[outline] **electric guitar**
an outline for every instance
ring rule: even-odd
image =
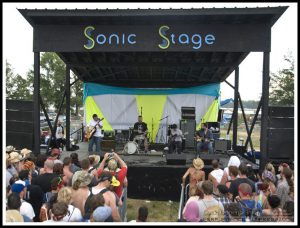
[[[87,133],[86,138],[88,139],[92,138],[95,133],[97,130],[96,126],[100,123],[99,122],[103,120],[105,118],[100,119],[98,120],[96,125],[93,127],[89,128]]]

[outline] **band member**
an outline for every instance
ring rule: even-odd
[[[103,137],[102,130],[101,130],[103,127],[103,122],[98,118],[97,114],[93,114],[93,118],[89,123],[87,127],[88,127],[88,131],[93,131],[93,128],[95,131],[93,135],[89,140],[89,145],[88,150],[90,155],[92,154],[93,148],[93,144],[97,145],[96,146],[96,154],[101,154],[101,149],[100,144]]]
[[[212,144],[210,140],[214,139],[213,138],[213,135],[211,131],[208,128],[208,127],[207,123],[203,123],[202,126],[202,128],[198,131],[196,133],[197,144],[196,145],[197,155],[199,158],[201,152],[207,148],[209,153],[213,153],[213,149]]]
[[[139,144],[137,141],[140,140],[144,140],[145,153],[146,152],[148,151],[148,143],[147,138],[148,130],[147,125],[143,120],[142,116],[139,116],[138,118],[138,122],[137,122],[134,124],[133,133],[131,137],[131,140],[135,141]]]
[[[171,125],[171,128],[169,142],[169,153],[173,153],[175,147],[175,151],[179,154],[181,154],[182,148],[182,144],[183,134],[181,130],[177,128],[177,126],[178,125],[175,124]]]

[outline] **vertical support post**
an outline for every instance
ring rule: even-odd
[[[239,67],[236,67],[235,72],[235,77],[234,94],[234,111],[233,116],[234,114],[233,121],[233,141],[232,146],[233,150],[235,150],[237,145],[237,134],[238,116],[238,101],[239,77]]]
[[[40,154],[40,135],[41,137],[40,128],[40,52],[34,52],[34,92],[33,96],[34,106],[33,114],[34,130],[34,147],[33,145],[34,150],[34,154],[36,155]]]
[[[261,154],[260,169],[261,170],[264,168],[266,163],[268,159],[268,147],[267,149],[268,143],[268,119],[269,99],[269,85],[270,77],[269,73],[270,57],[270,52],[264,52],[263,59],[263,70],[262,91],[262,105],[261,110],[262,108],[261,117],[261,133],[260,150]]]
[[[239,95],[239,99],[240,105],[242,112],[245,125],[247,134],[247,141],[249,138],[251,150],[253,152],[254,150],[252,142],[251,136],[248,125],[246,118],[246,117],[243,106],[242,100],[240,94]]]
[[[245,147],[247,148],[249,140],[249,137],[251,137],[252,132],[254,128],[255,123],[256,123],[259,112],[261,107],[261,102],[262,102],[260,99],[258,106],[254,117],[253,118],[250,129],[250,136],[249,134],[245,143]]]
[[[66,100],[66,150],[69,151],[70,151],[70,68],[67,64],[66,67],[66,75],[65,82]]]

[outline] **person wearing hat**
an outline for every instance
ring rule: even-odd
[[[116,198],[113,192],[110,191],[109,188],[112,182],[112,177],[113,177],[111,173],[105,171],[104,173],[103,171],[99,177],[99,182],[97,186],[91,188],[91,194],[94,195],[99,194],[97,193],[102,193],[105,200],[105,204],[111,208],[112,212],[112,216],[114,221],[116,222],[120,222],[122,221],[117,207],[117,203]]]
[[[116,178],[120,183],[120,184],[115,190],[115,191],[119,198],[121,198],[123,187],[127,187],[127,177],[126,179],[127,171],[127,167],[126,163],[122,160],[118,154],[114,152],[110,153],[106,153],[97,171],[98,176],[100,176],[103,171],[109,171],[112,175],[116,177]],[[107,167],[104,169],[106,163],[107,161]],[[120,168],[118,168],[118,163],[120,166]]]
[[[30,184],[28,182],[20,180],[17,180],[11,187],[11,191],[14,193],[18,194],[21,200],[20,214],[26,216],[32,220],[35,216],[35,213],[31,204],[23,200],[26,195],[27,190],[27,186]]]
[[[86,202],[89,195],[90,195],[90,191],[88,186],[91,182],[93,178],[93,175],[84,171],[78,171],[76,172],[75,172],[72,178],[72,184],[73,192],[72,197],[73,205],[80,210],[82,215],[86,214],[85,213],[84,206]]]
[[[22,155],[23,159],[24,159],[28,158],[30,154],[32,151],[26,148],[23,148],[20,153]]]
[[[11,174],[11,175],[15,176],[13,175],[18,175],[18,171],[19,172],[21,167],[19,167],[23,164],[20,164],[21,159],[22,161],[22,157],[18,152],[12,151],[14,152],[10,152],[9,155],[8,160],[10,164],[10,168],[9,166],[8,170]]]
[[[10,154],[10,153],[15,151],[17,149],[11,145],[10,145],[6,147],[6,153]]]
[[[201,181],[205,181],[205,172],[201,170],[204,168],[204,163],[202,159],[198,158],[197,158],[193,160],[193,166],[188,169],[182,178],[182,183],[184,187],[185,185],[185,184],[187,176],[189,176],[189,195],[191,195],[191,191],[195,188],[196,188],[197,183]]]

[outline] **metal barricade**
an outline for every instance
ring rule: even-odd
[[[122,203],[122,207],[121,205],[118,209],[122,222],[127,222],[127,187],[124,187],[122,193],[121,197]]]
[[[180,221],[184,218],[182,218],[182,213],[186,203],[189,197],[189,184],[188,184],[184,187],[182,183],[181,186],[181,192],[179,205],[178,216],[178,221]]]

